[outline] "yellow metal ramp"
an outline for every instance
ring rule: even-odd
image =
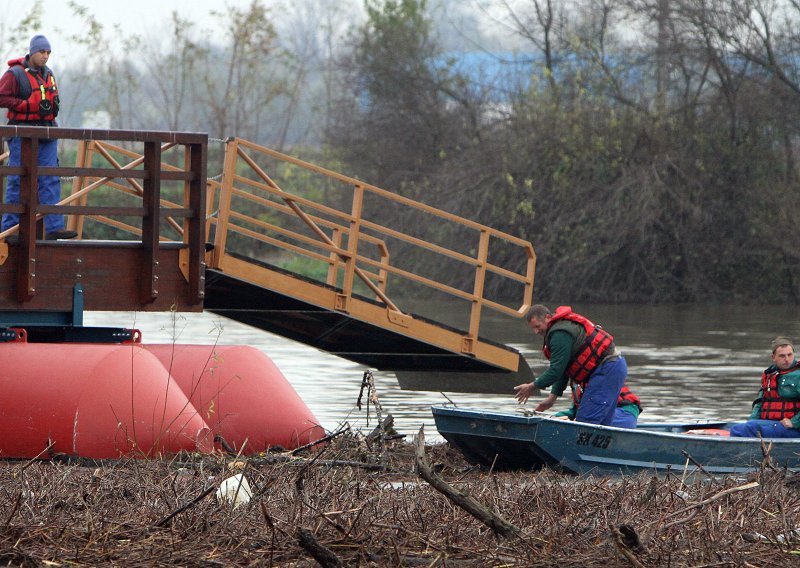
[[[425,390],[465,390],[510,392],[510,387],[533,377],[519,351],[480,336],[481,316],[487,308],[520,317],[530,305],[536,256],[528,242],[354,179],[243,140],[232,139],[227,141],[222,180],[209,182],[209,233],[215,247],[207,255],[205,309],[269,331],[379,370],[395,371],[403,387]],[[453,307],[451,321],[435,321],[405,308],[403,298],[422,296],[443,300]],[[516,297],[503,301],[490,297],[489,291],[516,289]]]

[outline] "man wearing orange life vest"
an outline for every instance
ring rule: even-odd
[[[28,55],[8,61],[9,68],[0,78],[0,107],[8,109],[8,125],[55,127],[60,103],[57,85],[52,72],[46,64],[51,52],[50,42],[42,35],[35,35],[30,42]],[[56,176],[38,176],[38,194],[40,204],[55,205],[61,198],[60,179]],[[50,240],[72,238],[78,235],[73,231],[65,231],[63,215],[47,215],[44,219],[46,238]],[[58,166],[57,140],[41,138],[38,145],[38,166]],[[9,176],[5,196],[5,203],[19,203],[20,176]],[[9,150],[8,166],[19,166],[21,155],[21,138],[13,137],[8,140]],[[2,231],[17,225],[20,217],[15,213],[7,213],[2,216]]]
[[[763,371],[761,379],[761,387],[758,398],[754,401],[752,413],[747,422],[734,425],[730,430],[730,435],[737,437],[788,438],[800,438],[800,363],[796,360],[792,341],[785,337],[777,337],[772,343],[772,365]]]
[[[546,306],[538,304],[531,307],[525,317],[531,330],[544,337],[543,351],[550,364],[548,370],[533,382],[515,386],[516,399],[524,404],[535,390],[551,387],[551,392],[546,399],[537,405],[536,411],[547,411],[563,393],[569,383],[573,389],[574,419],[580,422],[633,428],[640,409],[639,399],[624,385],[627,374],[627,363],[618,351],[610,334],[583,316],[572,311],[569,306],[559,306],[553,314]]]

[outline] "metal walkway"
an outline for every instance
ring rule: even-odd
[[[76,140],[76,167],[42,168],[0,166],[0,175],[21,173],[23,195],[37,174],[74,176],[71,195],[58,206],[44,207],[30,200],[2,209],[20,212],[19,245],[0,245],[0,314],[69,309],[76,281],[84,285],[86,310],[207,310],[379,370],[395,371],[404,388],[509,392],[510,387],[532,377],[529,367],[516,350],[480,336],[480,324],[486,308],[519,318],[531,303],[535,262],[534,250],[528,242],[357,180],[240,139],[226,140],[221,180],[206,179],[207,138],[198,134],[48,129],[48,136]],[[69,215],[68,227],[78,231],[83,240],[51,242],[35,240],[37,214],[57,211]],[[408,298],[445,299],[454,306],[450,321],[436,321],[405,307]],[[486,290],[517,290],[516,297],[502,302]],[[34,140],[44,129],[28,128],[13,133]],[[0,135],[8,137],[10,127],[0,127]],[[0,232],[0,240],[17,231]]]

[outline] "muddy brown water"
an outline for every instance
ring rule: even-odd
[[[644,406],[643,421],[710,419],[745,420],[758,389],[759,372],[769,364],[769,341],[778,334],[800,339],[800,320],[797,307],[773,306],[683,306],[573,305],[575,309],[611,331],[629,363],[629,385],[640,395]],[[144,343],[250,344],[270,356],[326,429],[332,430],[346,422],[357,428],[374,427],[376,414],[356,407],[365,367],[278,336],[209,313],[181,314],[114,312],[86,312],[84,325],[131,327],[142,330]],[[382,412],[393,414],[397,431],[411,436],[424,424],[427,438],[433,442],[437,436],[429,406],[447,403],[448,399],[461,406],[514,412],[519,408],[512,395],[423,392],[401,390],[391,372],[374,372]],[[541,338],[532,334],[521,320],[487,311],[484,315],[481,334],[520,349],[538,376],[547,366],[541,354]],[[417,303],[410,312],[439,315],[454,326],[464,323],[446,319],[453,311],[451,305]],[[563,397],[553,410],[566,406],[568,401]]]

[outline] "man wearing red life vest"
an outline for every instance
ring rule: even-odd
[[[548,370],[533,382],[515,386],[516,399],[524,404],[536,389],[552,388],[548,397],[537,405],[536,411],[547,411],[563,393],[569,383],[573,390],[574,419],[579,422],[624,427],[635,427],[640,407],[638,398],[624,385],[627,374],[627,363],[618,351],[610,334],[583,316],[572,311],[569,306],[559,306],[553,314],[545,305],[533,305],[525,316],[529,326],[535,333],[544,336],[543,352],[550,363]]]
[[[28,55],[8,61],[9,68],[0,78],[0,107],[8,109],[8,125],[55,127],[60,103],[55,77],[47,64],[51,51],[50,42],[42,35],[35,35],[30,42]],[[38,176],[38,202],[47,205],[55,205],[61,198],[60,179],[56,176]],[[76,232],[65,230],[63,215],[47,215],[44,219],[46,238],[51,240],[77,237]],[[58,166],[57,140],[40,138],[38,148],[38,166]],[[6,203],[19,203],[20,176],[9,176],[4,198]],[[13,137],[8,140],[9,150],[9,166],[19,166],[21,155],[21,138]],[[7,213],[2,216],[2,231],[6,230],[18,224],[19,218],[16,213]]]
[[[792,341],[785,337],[777,337],[772,343],[772,365],[762,372],[760,395],[754,402],[752,412],[747,422],[735,425],[729,429],[732,437],[793,438],[800,437],[800,365],[795,357]]]

